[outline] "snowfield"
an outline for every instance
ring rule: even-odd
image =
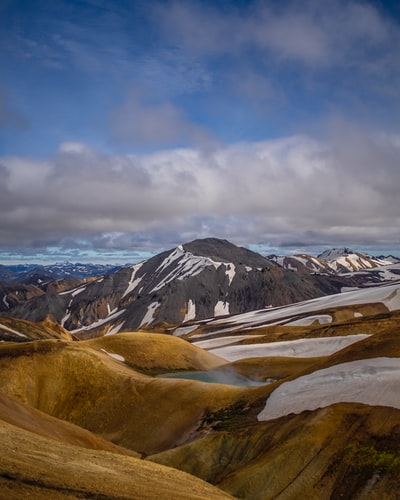
[[[169,283],[176,279],[182,280],[190,276],[195,276],[201,273],[207,266],[214,266],[217,270],[222,264],[222,262],[216,262],[209,258],[208,257],[198,256],[184,250],[182,246],[179,246],[163,261],[157,269],[155,273],[159,273],[167,269],[172,262],[177,261],[177,266],[161,281],[151,290],[151,294],[161,289]]]
[[[328,337],[303,339],[288,341],[282,341],[266,343],[239,345],[230,345],[208,350],[212,353],[229,361],[235,361],[240,359],[260,357],[278,357],[276,356],[307,358],[311,357],[328,356],[352,344],[368,337],[370,335],[362,334],[355,335]],[[194,344],[204,348],[205,343],[201,346],[199,342]],[[221,338],[220,341],[226,340]]]
[[[204,340],[195,342],[193,344],[204,349],[210,349],[229,345],[234,344],[242,340],[245,340],[251,338],[256,338],[260,335],[237,335],[235,336],[227,336],[220,338],[216,338],[208,340]]]
[[[399,389],[400,375],[400,358],[379,357],[370,359],[359,360],[332,366],[281,384],[269,397],[264,408],[258,415],[258,421],[266,421],[293,413],[297,414],[303,411],[321,408],[337,403],[347,402],[360,403],[376,406],[388,406],[400,409],[400,393]]]
[[[311,313],[315,316],[318,310],[352,305],[374,303],[381,303],[385,305],[389,311],[400,309],[400,283],[384,285],[373,287],[353,290],[338,294],[321,297],[281,307],[260,310],[247,313],[241,314],[227,318],[216,320],[209,324],[234,327],[236,325],[239,327],[246,325],[250,327],[266,324],[270,324],[274,321],[281,323],[285,320],[297,315]]]

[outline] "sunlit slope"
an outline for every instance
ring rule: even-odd
[[[192,476],[179,471],[147,462],[139,459],[105,451],[91,450],[47,439],[0,420],[0,498],[13,500],[31,498],[38,500],[62,500],[84,498],[130,500],[134,499],[149,500],[159,499],[172,500],[192,500],[227,499],[231,496]]]
[[[211,390],[209,384],[199,382],[167,379],[157,379],[141,374],[104,352],[81,344],[56,341],[41,341],[24,344],[0,346],[0,369],[1,391],[50,415],[81,426],[117,444],[145,454],[154,453],[180,444],[195,437],[202,425],[205,417],[211,412],[235,405],[239,401],[250,401],[258,398],[257,388],[241,388],[224,385],[214,385]],[[182,340],[169,338],[173,347],[169,354],[173,355],[177,342],[187,349],[188,344]],[[211,355],[205,354],[205,359],[211,359]],[[161,352],[160,359],[167,354]]]
[[[65,329],[48,317],[44,320],[39,322],[35,322],[4,316],[0,316],[0,340],[18,342],[25,342],[30,340],[47,339],[58,339],[71,340],[71,335]]]
[[[183,341],[178,338],[162,334],[143,332],[128,332],[80,342],[80,346],[87,346],[109,354],[109,356],[122,361],[128,366],[151,373],[163,372],[177,370],[206,370],[218,367],[227,361],[200,348]]]
[[[4,394],[0,393],[0,422],[7,423],[36,434],[46,438],[54,439],[62,443],[68,444],[90,449],[108,451],[121,454],[133,456],[139,456],[132,451],[119,447],[80,427],[65,421],[50,416],[28,405],[14,399]]]

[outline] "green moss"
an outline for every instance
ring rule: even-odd
[[[359,469],[368,469],[386,471],[390,471],[400,466],[400,451],[396,451],[384,449],[377,450],[374,445],[365,446],[361,446],[357,443],[350,443],[345,450],[350,457],[355,467]]]
[[[248,404],[244,401],[239,400],[231,406],[224,408],[215,412],[209,412],[204,419],[204,423],[212,426],[216,430],[223,430],[236,429],[238,425],[244,416],[248,413],[249,409]]]

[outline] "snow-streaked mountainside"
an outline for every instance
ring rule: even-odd
[[[197,323],[193,322],[190,327],[178,327],[173,333],[178,336],[184,336],[189,333],[190,338],[197,341],[216,336],[219,338],[229,332],[231,343],[235,344],[236,337],[231,335],[244,329],[248,332],[259,328],[280,325],[294,327],[298,326],[327,325],[331,324],[338,320],[352,321],[373,314],[383,314],[400,309],[400,283],[396,283],[357,289],[274,308],[266,308],[224,318],[216,318]],[[206,328],[206,333],[197,333],[204,330]]]
[[[335,248],[325,251],[316,257],[306,254],[298,254],[290,256],[278,256],[274,255],[268,256],[274,261],[285,268],[293,270],[313,273],[332,274],[339,275],[362,272],[359,276],[364,278],[364,281],[369,281],[373,282],[400,279],[400,259],[392,256],[386,257],[382,256],[376,257],[372,257],[366,254],[352,251],[348,248]]]
[[[285,269],[269,259],[247,249],[238,247],[225,240],[209,238],[181,245],[136,265],[122,268],[113,273],[65,286],[65,281],[58,281],[38,296],[9,308],[9,294],[6,290],[0,298],[0,310],[13,316],[36,321],[50,315],[67,330],[86,336],[93,336],[146,327],[163,322],[178,325],[188,321],[244,312],[268,306],[278,306],[337,292],[348,282],[302,272],[296,273]]]

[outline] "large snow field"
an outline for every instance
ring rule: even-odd
[[[228,324],[233,326],[238,325],[260,325],[269,323],[275,320],[280,320],[301,314],[312,313],[315,315],[317,311],[322,309],[361,304],[376,303],[383,303],[390,310],[395,310],[400,309],[400,283],[378,286],[370,288],[358,289],[338,294],[325,296],[310,300],[276,308],[259,310],[213,321],[213,325],[217,324],[222,326]]]
[[[208,350],[210,352],[229,361],[234,361],[245,358],[264,357],[278,357],[276,356],[307,358],[311,357],[328,356],[340,350],[349,345],[368,337],[370,335],[363,334],[316,338],[253,344],[239,345],[229,345]],[[195,344],[204,348],[207,344],[202,343],[198,342]],[[225,338],[217,339],[223,341]],[[249,336],[244,337],[249,339]],[[212,343],[212,340],[207,341]]]
[[[239,341],[251,338],[256,338],[261,336],[259,335],[236,335],[231,336],[227,336],[219,338],[197,341],[192,344],[205,349],[211,349],[215,348],[229,345],[237,343]]]
[[[332,404],[346,402],[362,403],[374,406],[388,406],[400,409],[400,358],[379,357],[377,358],[358,360],[329,367],[281,384],[268,398],[265,407],[258,415],[258,421],[264,421],[269,420],[293,413],[299,414],[303,411],[326,407]]]

